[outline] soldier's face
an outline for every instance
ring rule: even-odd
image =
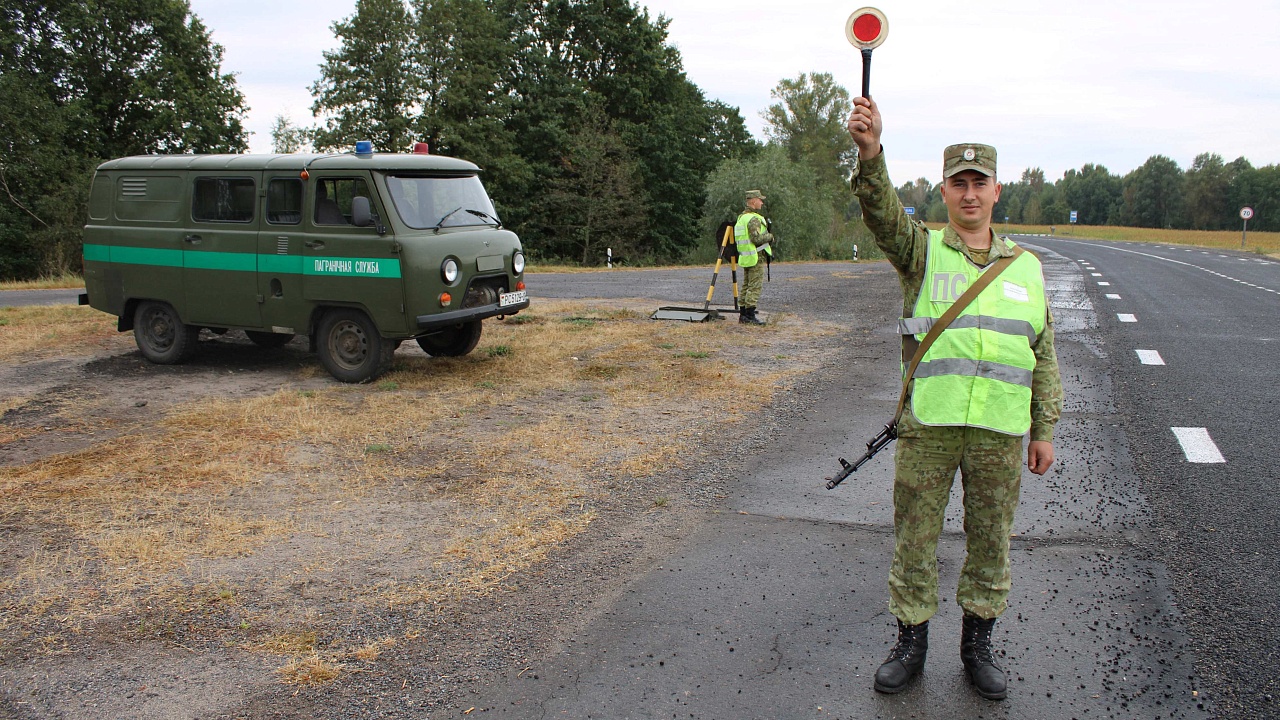
[[[759,210],[763,205],[763,200],[759,198],[749,198],[747,201],[747,205],[749,209],[755,210]]]
[[[966,229],[981,229],[983,225],[989,224],[995,204],[998,202],[1002,186],[995,179],[973,170],[965,170],[944,180],[941,190],[951,223]]]

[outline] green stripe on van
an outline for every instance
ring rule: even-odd
[[[375,259],[365,258],[311,257],[291,255],[187,251],[180,250],[85,244],[84,259],[88,261],[212,270],[220,270],[337,277],[371,277],[397,279],[402,277],[400,261],[396,259],[381,258]]]
[[[303,271],[303,257],[299,255],[270,255],[264,254],[258,256],[258,268],[260,272],[290,275],[300,275]]]
[[[184,267],[192,269],[240,271],[258,271],[258,255],[251,253],[241,253],[217,251],[184,251]]]
[[[147,265],[169,267],[183,267],[182,250],[119,246],[85,245],[84,253],[86,260],[95,259],[103,261],[137,265]],[[91,250],[100,257],[90,258]]]

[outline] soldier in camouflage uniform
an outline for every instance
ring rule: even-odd
[[[922,383],[932,382],[920,368],[913,377],[907,411],[897,427],[894,497],[895,547],[889,582],[891,611],[898,619],[899,641],[874,677],[876,691],[898,693],[922,669],[927,649],[928,622],[938,608],[937,544],[957,468],[962,475],[966,553],[956,597],[964,612],[960,656],[971,683],[982,697],[1000,699],[1006,696],[1007,678],[992,656],[991,633],[996,618],[1006,610],[1011,581],[1009,554],[1010,533],[1020,488],[1023,434],[1029,429],[1027,467],[1037,475],[1045,473],[1054,460],[1052,436],[1061,411],[1062,390],[1054,346],[1054,334],[1038,260],[1024,252],[970,306],[978,306],[993,292],[1005,308],[1022,305],[1035,322],[1012,321],[1025,333],[1020,346],[1010,340],[1009,317],[984,317],[959,329],[961,317],[939,336],[934,348],[963,332],[986,332],[1025,359],[1025,368],[1000,367],[1006,382],[977,378],[992,367],[976,354],[969,369],[938,371],[971,377],[947,378],[948,387],[970,387],[968,391],[928,401],[936,404],[921,413]],[[944,231],[931,231],[906,215],[888,175],[881,144],[882,118],[873,100],[856,97],[848,129],[860,151],[860,163],[852,182],[868,227],[899,275],[904,290],[903,334],[918,341],[927,325],[919,311],[938,301],[936,267],[972,268],[971,278],[999,259],[1014,254],[1014,244],[991,231],[991,216],[1001,188],[996,179],[996,149],[978,144],[951,145],[944,152],[943,197],[950,221]],[[949,404],[960,408],[962,421],[925,422],[919,418]],[[994,423],[975,422],[989,402],[1004,409]],[[1002,398],[976,397],[979,382],[996,387]],[[904,341],[904,369],[915,349]],[[1019,273],[1011,272],[1025,258]]]
[[[762,291],[768,258],[761,258],[761,254],[771,256],[774,238],[768,229],[767,220],[760,214],[765,198],[759,190],[748,190],[745,195],[746,209],[739,215],[734,228],[739,265],[743,270],[743,289],[741,297],[740,323],[758,325],[764,324],[757,316],[757,307]]]

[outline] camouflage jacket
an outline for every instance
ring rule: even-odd
[[[877,244],[898,272],[903,289],[903,317],[912,316],[924,280],[928,233],[926,226],[907,216],[890,180],[883,152],[861,164],[852,180],[853,189],[861,204],[864,221],[874,236]],[[1031,440],[1052,441],[1054,427],[1061,415],[1063,392],[1054,344],[1053,318],[1049,312],[1044,329],[1032,348],[1037,361],[1032,374],[1031,424],[1030,435]],[[949,225],[945,228],[943,243],[962,252],[981,267],[1012,253],[1012,243],[994,234],[990,251],[985,258],[975,255]]]

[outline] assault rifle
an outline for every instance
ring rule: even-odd
[[[826,489],[833,489],[854,472],[897,438],[896,425],[892,423],[885,426],[882,431],[866,444],[867,452],[855,462],[851,464],[843,457],[838,458],[843,468],[836,476],[828,480],[826,484]]]

